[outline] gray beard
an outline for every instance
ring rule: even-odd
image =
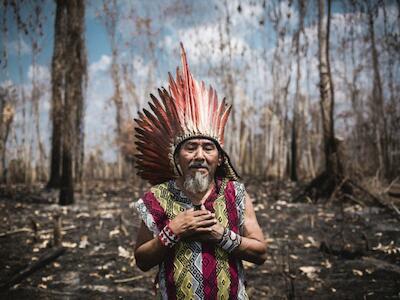
[[[194,176],[187,175],[183,184],[184,189],[188,192],[195,194],[204,192],[208,189],[212,179],[209,175],[205,176],[200,173],[202,172],[195,172]]]

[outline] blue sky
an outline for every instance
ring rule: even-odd
[[[195,77],[213,85],[221,98],[229,94],[223,81],[227,71],[233,75],[235,98],[227,101],[234,101],[237,115],[252,107],[258,114],[254,114],[254,120],[247,120],[249,124],[257,123],[265,107],[275,100],[280,101],[281,92],[288,76],[292,74],[289,99],[289,106],[293,98],[295,75],[295,61],[292,50],[292,35],[298,23],[298,11],[295,4],[289,6],[287,1],[266,1],[266,7],[262,7],[262,1],[213,0],[205,1],[164,1],[160,0],[144,1],[125,1],[118,1],[120,12],[118,23],[118,42],[120,54],[119,63],[129,67],[128,76],[135,84],[136,96],[128,93],[124,82],[124,100],[132,117],[139,108],[145,106],[150,92],[156,92],[156,88],[166,84],[168,70],[173,73],[180,63],[179,42],[183,42],[187,51],[190,65]],[[55,9],[54,1],[42,0],[25,5],[22,10],[23,18],[33,13],[35,4],[41,4],[43,20],[43,36],[30,32],[29,36],[17,32],[12,10],[0,11],[0,20],[6,18],[9,31],[6,37],[2,36],[1,51],[8,50],[8,63],[5,68],[3,58],[1,65],[0,84],[12,83],[30,94],[32,73],[36,72],[38,81],[42,82],[44,89],[40,102],[42,138],[47,146],[49,140],[50,68],[53,45],[53,32]],[[99,148],[112,160],[115,150],[113,135],[115,128],[115,112],[110,99],[113,89],[109,71],[111,60],[110,41],[101,18],[103,1],[90,0],[87,5],[85,25],[89,80],[86,101],[86,145],[88,152]],[[333,1],[332,36],[332,60],[337,100],[337,115],[348,106],[343,74],[351,74],[351,66],[335,52],[340,40],[348,30],[349,6],[343,6],[344,1]],[[306,1],[309,5],[305,22],[305,31],[309,45],[307,55],[301,62],[303,74],[301,86],[302,93],[308,96],[310,105],[314,105],[318,100],[318,70],[316,34],[316,18],[317,9],[314,1]],[[275,9],[279,14],[279,27],[288,29],[281,44],[277,44],[276,34],[269,17]],[[366,32],[365,16],[358,11],[359,20],[355,22],[358,44]],[[366,47],[357,49],[357,64],[368,66],[370,60]],[[371,75],[366,71],[360,77],[360,87],[367,94],[371,87]],[[41,49],[33,68],[31,35],[37,37]],[[398,13],[395,1],[384,1],[388,5],[389,21],[395,23]],[[232,51],[221,47],[221,41],[228,41],[226,26],[227,13],[230,17],[229,36]],[[378,38],[382,28],[382,10],[376,24]],[[280,47],[281,62],[274,61],[276,46]],[[272,67],[276,70],[281,81],[273,82]],[[16,52],[18,40],[22,46],[22,52],[19,58]],[[18,68],[22,67],[22,80]],[[152,35],[145,35],[147,28]],[[339,120],[337,127],[343,127]],[[394,30],[399,31],[399,25]]]

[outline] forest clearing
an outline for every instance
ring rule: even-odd
[[[288,183],[256,182],[250,180],[247,185],[255,204],[259,222],[265,232],[268,245],[268,258],[264,265],[245,264],[248,291],[250,299],[345,299],[349,298],[358,299],[398,299],[400,291],[400,267],[399,228],[398,224],[400,216],[374,204],[372,199],[361,192],[352,202],[327,204],[291,201],[297,190],[296,185]],[[0,228],[1,250],[0,266],[3,270],[0,281],[3,285],[14,276],[54,249],[54,232],[56,216],[60,216],[61,245],[66,249],[62,255],[13,286],[7,293],[2,286],[2,298],[9,299],[152,299],[155,272],[142,272],[134,265],[133,248],[139,222],[131,203],[139,194],[138,188],[126,182],[94,182],[87,186],[85,194],[78,190],[77,203],[71,206],[59,207],[53,194],[40,192],[39,186],[29,191],[15,187],[14,194],[0,199],[2,224]],[[394,198],[396,205],[400,205],[400,198]]]
[[[181,146],[189,140],[203,138],[214,143],[216,170],[208,187],[217,182],[217,167],[227,179],[234,181],[238,174],[250,197],[267,246],[265,263],[258,265],[245,261],[246,289],[250,299],[400,299],[400,2],[392,0],[347,1],[305,0],[118,1],[114,0],[7,0],[0,3],[0,68],[0,299],[154,299],[156,268],[142,273],[135,259],[134,252],[141,222],[134,204],[155,184],[184,178],[179,159]]]

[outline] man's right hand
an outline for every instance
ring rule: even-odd
[[[207,233],[212,231],[212,226],[216,224],[217,222],[214,214],[207,210],[203,209],[195,211],[193,208],[180,213],[169,223],[170,229],[177,235],[181,238],[189,237],[195,234],[202,233]]]

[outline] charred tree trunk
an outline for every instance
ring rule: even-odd
[[[6,146],[10,131],[10,128],[14,118],[15,111],[11,103],[10,98],[16,96],[11,94],[13,94],[14,90],[0,87],[0,157],[0,182],[7,182],[6,152]]]
[[[84,11],[85,6],[83,0],[69,0],[67,3],[67,12],[68,18],[67,23],[66,62],[65,103],[64,107],[63,148],[62,167],[61,186],[59,204],[64,205],[72,204],[74,200],[73,161],[74,163],[74,149],[76,149],[78,132],[76,132],[76,113],[79,99],[83,99],[85,73],[83,66],[86,62],[84,49],[82,45],[84,30]]]
[[[118,4],[116,0],[111,1],[103,1],[103,8],[105,15],[105,25],[108,36],[109,35],[111,47],[111,68],[110,72],[114,87],[114,92],[112,98],[112,102],[114,103],[116,114],[116,141],[120,149],[120,145],[123,133],[124,115],[124,108],[121,88],[120,67],[118,63],[119,51],[117,37],[117,23],[120,16],[118,8]],[[119,149],[117,160],[118,173],[117,177],[122,177],[122,165],[124,160],[121,152]]]
[[[331,6],[331,1],[328,0],[328,11],[326,17],[325,10],[325,0],[319,0],[318,40],[319,44],[319,54],[320,94],[320,104],[322,121],[323,139],[325,162],[325,169],[323,173],[314,178],[310,184],[305,188],[305,194],[310,194],[314,199],[325,198],[329,198],[336,190],[338,186],[342,192],[351,193],[351,186],[344,181],[344,174],[339,147],[340,141],[335,138],[334,127],[334,92],[329,61],[329,37]]]
[[[375,40],[374,21],[373,10],[369,4],[368,11],[368,24],[371,46],[371,50],[373,74],[373,78],[372,103],[371,108],[375,134],[376,138],[376,144],[379,161],[379,168],[384,176],[388,176],[389,166],[389,158],[387,148],[388,144],[387,127],[384,105],[384,98],[382,88],[382,83],[379,68],[379,62],[378,53]]]
[[[319,7],[318,37],[319,45],[319,58],[320,66],[319,64],[320,84],[320,102],[322,121],[325,162],[325,170],[327,173],[338,174],[336,175],[342,174],[342,171],[340,159],[336,155],[337,151],[336,147],[334,129],[334,92],[329,60],[329,40],[330,18],[330,0],[328,0],[328,15],[326,18],[324,4],[325,0],[319,0]]]
[[[299,161],[301,156],[299,142],[302,138],[302,127],[303,120],[300,119],[300,106],[303,110],[303,100],[300,91],[301,70],[300,65],[300,35],[303,30],[304,23],[305,9],[305,4],[304,0],[298,0],[299,12],[299,26],[293,38],[293,41],[296,54],[296,89],[293,110],[293,115],[291,141],[291,168],[290,177],[292,181],[298,181],[298,174],[300,163]]]
[[[61,166],[61,159],[62,131],[64,84],[65,70],[65,39],[67,28],[67,19],[66,0],[57,0],[57,5],[55,21],[54,51],[52,61],[52,110],[52,128],[51,151],[50,178],[47,187],[50,188],[59,188],[60,184]]]
[[[75,162],[74,163],[74,168],[75,182],[81,183],[83,178],[84,156],[84,143],[85,139],[84,130],[84,116],[85,108],[84,95],[87,85],[87,62],[86,49],[84,37],[84,0],[82,0],[82,3],[79,8],[79,19],[76,30],[75,45],[76,53],[75,72],[80,75],[79,81],[74,82],[77,89],[77,93],[74,100],[76,104],[75,107],[75,117],[76,143],[74,151]]]

